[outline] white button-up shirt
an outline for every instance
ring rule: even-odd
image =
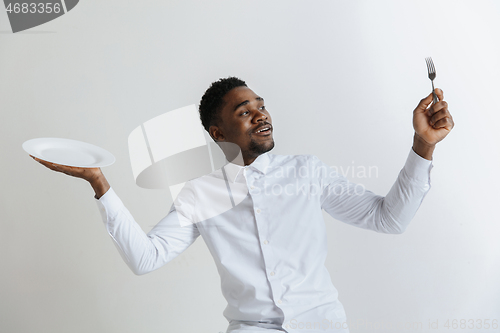
[[[259,156],[251,165],[243,167],[231,163],[209,175],[187,182],[175,201],[169,213],[146,235],[111,188],[97,201],[107,230],[125,261],[136,275],[144,274],[157,269],[180,254],[201,235],[206,243],[214,259],[221,278],[223,294],[228,303],[224,313],[229,322],[228,332],[328,332],[348,332],[345,312],[325,264],[327,252],[327,239],[322,209],[336,219],[355,226],[384,233],[402,233],[415,214],[430,186],[431,161],[424,159],[411,150],[405,164],[393,186],[385,197],[377,195],[350,181],[312,155],[281,156],[267,153]]]

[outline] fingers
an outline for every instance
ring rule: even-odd
[[[73,175],[72,171],[73,167],[57,164],[50,162],[34,157],[30,155],[33,159],[46,167],[54,171],[60,172],[64,173],[68,175]]]
[[[58,168],[57,164],[52,163],[35,157],[31,155],[30,155],[33,159],[43,165],[52,170],[56,171],[60,171]]]
[[[442,90],[439,88],[435,88],[435,90],[434,91],[437,96],[439,101],[442,101],[444,99],[444,95]]]
[[[428,115],[431,116],[443,110],[448,110],[448,104],[446,101],[442,100],[440,101],[434,105],[431,106],[427,111]]]
[[[50,169],[54,171],[60,172],[70,176],[81,178],[87,180],[91,179],[102,173],[100,168],[90,168],[76,167],[58,164],[39,159],[31,155],[30,156],[38,162]]]
[[[445,128],[449,130],[451,130],[453,127],[453,125],[450,120],[451,119],[445,118],[438,120],[432,127],[435,129]]]
[[[420,101],[414,112],[427,112],[430,116],[435,112],[441,109],[441,107],[437,108],[436,107],[438,104],[442,102],[444,98],[444,94],[442,90],[439,88],[435,88],[434,92],[435,92],[437,96],[439,101],[436,105],[432,105],[430,109],[429,106],[433,101],[433,96],[432,92],[427,96]],[[436,111],[432,112],[432,108],[433,106]]]
[[[432,102],[433,100],[433,96],[431,92],[429,95],[421,100],[418,105],[414,111],[415,112],[422,112],[422,113],[426,111],[428,107]]]
[[[447,109],[444,109],[438,112],[437,112],[432,116],[430,121],[433,128],[437,129],[438,128],[445,128],[449,130],[451,130],[454,126],[453,118]]]

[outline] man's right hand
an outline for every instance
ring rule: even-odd
[[[110,186],[103,174],[100,168],[87,168],[67,166],[63,165],[57,164],[40,159],[30,155],[32,158],[46,167],[54,171],[61,172],[71,176],[84,179],[88,181],[91,185],[96,193],[95,198],[98,199],[107,192]]]

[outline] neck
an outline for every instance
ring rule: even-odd
[[[249,165],[254,162],[257,157],[261,155],[261,153],[252,152],[247,150],[248,151],[242,151],[240,147],[234,143],[226,142],[217,142],[219,146],[223,152],[225,156],[227,161],[236,165],[245,166]]]
[[[253,156],[255,157],[243,157],[245,167],[246,166],[252,164],[258,156]]]

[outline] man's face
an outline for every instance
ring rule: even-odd
[[[221,120],[218,126],[210,126],[210,133],[216,141],[229,142],[237,144],[241,149],[244,161],[246,165],[252,163],[255,158],[264,153],[269,151],[274,147],[273,132],[271,117],[264,105],[264,100],[247,87],[243,86],[230,90],[223,98],[224,101],[220,115]]]

